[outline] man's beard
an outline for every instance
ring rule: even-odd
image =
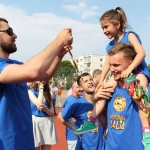
[[[6,44],[1,37],[0,42],[0,46],[3,51],[9,54],[13,53],[17,51],[17,46],[16,48],[15,44],[14,42],[14,47],[12,43]]]

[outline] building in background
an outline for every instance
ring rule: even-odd
[[[75,61],[78,67],[79,71],[80,74],[86,72],[91,74],[92,76],[92,72],[96,69],[101,69],[101,71],[104,64],[106,56],[104,55],[88,54],[90,55],[79,56],[78,58],[74,58]],[[73,65],[71,58],[65,58],[62,60],[69,60]]]

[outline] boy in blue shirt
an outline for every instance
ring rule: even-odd
[[[141,122],[139,116],[138,109],[138,105],[137,105],[139,102],[135,100],[135,103],[124,87],[124,80],[121,79],[121,72],[125,70],[132,62],[134,58],[136,55],[136,53],[133,47],[129,44],[123,43],[119,43],[114,46],[108,53],[109,57],[110,69],[112,72],[114,76],[115,82],[116,80],[118,84],[111,99],[108,101],[107,110],[108,135],[106,143],[106,150],[143,150],[144,148],[142,143],[142,139]]]
[[[0,150],[32,150],[34,147],[32,124],[31,112],[30,103],[27,91],[27,86],[26,82],[31,81],[35,81],[39,80],[46,81],[50,79],[54,74],[56,72],[57,68],[63,57],[71,47],[72,39],[71,33],[71,29],[65,29],[60,32],[56,39],[41,52],[29,60],[24,64],[21,63],[15,60],[10,60],[9,57],[10,54],[17,51],[17,47],[16,46],[15,41],[17,37],[13,30],[9,25],[7,20],[3,18],[0,18],[0,92]],[[63,47],[67,45],[67,49]]]
[[[80,85],[83,88],[84,96],[75,101],[71,102],[61,111],[59,115],[59,120],[60,118],[61,122],[68,122],[65,125],[73,130],[77,130],[75,129],[77,128],[87,120],[93,108],[93,96],[95,88],[95,86],[92,78],[90,74],[86,73],[84,73],[80,75],[77,81],[79,86]],[[104,148],[104,143],[103,139],[104,133],[104,128],[100,125],[98,121],[97,122],[97,130],[94,132],[85,133],[85,134],[79,136],[76,148],[76,150],[103,150]],[[76,126],[75,126],[68,121],[68,120],[72,117],[76,119]],[[106,126],[106,121],[105,124]]]
[[[117,81],[117,88],[116,88],[112,97],[108,102],[107,109],[107,115],[108,131],[108,135],[106,143],[106,150],[136,150],[143,150],[144,148],[142,143],[142,139],[141,122],[139,116],[138,110],[138,106],[133,100],[124,87],[124,80],[121,79],[121,72],[128,68],[134,59],[136,55],[136,53],[132,45],[125,43],[119,43],[114,46],[108,53],[109,57],[110,69],[114,76],[114,80]]]

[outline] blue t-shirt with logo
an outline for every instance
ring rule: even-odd
[[[66,140],[72,140],[70,141],[77,140],[78,140],[77,135],[76,137],[76,133],[75,135],[74,133],[70,128],[66,127]],[[73,103],[73,102],[78,100],[78,98],[77,98],[72,95],[70,95],[65,101],[63,105],[63,106],[65,110],[65,107],[71,103]],[[68,119],[68,121],[69,121],[75,126],[76,126],[75,122],[72,121],[72,119]]]
[[[50,116],[48,114],[43,111],[38,109],[37,106],[32,103],[32,101],[30,101],[30,103],[32,115],[39,117],[43,117]],[[38,90],[34,90],[32,87],[31,89],[28,90],[31,90],[34,94],[38,99],[39,91]],[[45,103],[47,102],[42,103],[45,104],[46,107],[49,108],[47,104]]]
[[[146,63],[144,59],[141,64],[135,69],[135,74],[136,72],[136,70],[142,72],[144,75],[145,73],[145,75],[148,79],[149,81],[150,79],[150,74],[148,70],[147,64]],[[140,43],[141,43],[140,37],[134,32],[132,31],[127,31],[129,32],[124,32],[124,34],[122,38],[119,42],[124,43],[130,43],[129,38],[128,40],[128,36],[131,32],[132,33],[136,36]],[[107,45],[106,49],[107,53],[115,44],[114,41],[114,39]]]
[[[93,108],[93,104],[92,103],[87,101],[84,97],[82,97],[77,100],[71,103],[67,104],[67,106],[61,111],[63,119],[66,120],[70,119],[72,117],[76,119],[76,125],[78,128],[86,121],[87,121],[91,113]],[[78,139],[77,143],[76,150],[104,150],[104,142],[103,138],[104,134],[104,128],[100,126],[99,122],[97,122],[98,127],[98,131],[94,132],[88,132],[84,134],[82,134],[80,139]]]
[[[27,84],[24,82],[21,83],[3,84],[1,82],[0,87],[0,137],[0,150],[29,150],[33,148],[34,146],[32,123],[31,113],[30,102],[28,95],[27,88]],[[1,58],[0,59],[0,72],[2,72],[5,67],[10,64],[23,64],[19,62],[14,60],[8,60]]]
[[[108,135],[106,143],[106,150],[144,150],[144,148],[142,142],[142,132],[141,128],[142,128],[141,122],[139,117],[138,108],[137,104],[134,102],[125,89],[118,86],[115,90],[113,95],[111,99],[108,101],[107,110],[107,117],[108,131]]]

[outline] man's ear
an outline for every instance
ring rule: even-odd
[[[134,61],[132,60],[130,60],[129,63],[129,65]]]
[[[93,78],[96,78],[97,76],[97,74],[95,74]]]

